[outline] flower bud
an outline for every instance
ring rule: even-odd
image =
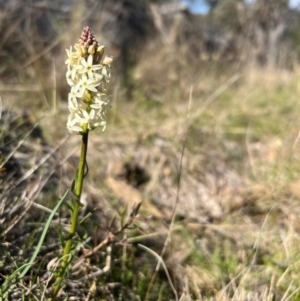
[[[94,54],[96,49],[95,50],[95,45],[90,45],[88,49],[88,53],[92,55]]]
[[[102,62],[103,65],[109,65],[113,62],[113,58],[111,57],[105,56],[105,57]]]

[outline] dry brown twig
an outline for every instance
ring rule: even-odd
[[[85,254],[78,258],[77,262],[74,265],[72,269],[76,269],[84,260],[93,255],[102,248],[111,244],[116,244],[125,243],[125,241],[121,241],[117,242],[115,241],[115,237],[121,233],[126,229],[130,229],[132,225],[134,227],[135,227],[134,223],[136,220],[145,219],[141,217],[140,217],[138,213],[139,210],[142,203],[141,202],[139,203],[134,205],[134,206],[130,215],[129,219],[127,220],[125,224],[121,225],[117,230],[113,231],[111,229],[113,222],[114,219],[111,220],[110,225],[108,228],[108,232],[105,239],[95,247],[85,253]]]

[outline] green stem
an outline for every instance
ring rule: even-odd
[[[82,191],[85,167],[86,163],[86,159],[88,143],[88,131],[85,127],[82,137],[82,141],[80,158],[77,172],[76,174],[74,191],[75,198],[73,204],[72,210],[71,225],[68,238],[65,245],[63,255],[55,282],[51,300],[55,300],[58,293],[61,288],[62,280],[63,282],[65,272],[70,262],[71,253],[71,249],[73,244],[73,239],[76,231],[78,220],[79,211],[82,206],[80,202]]]

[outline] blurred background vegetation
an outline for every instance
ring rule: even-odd
[[[104,1],[52,1],[24,1],[20,3],[16,1],[1,1],[1,81],[3,85],[21,83],[31,67],[40,64],[39,74],[48,79],[55,65],[58,74],[62,71],[61,65],[62,53],[68,45],[78,38],[77,32],[86,24],[92,27],[109,52],[115,59],[116,74],[124,81],[125,86],[132,84],[134,74],[133,69],[148,58],[164,51],[165,55],[172,56],[178,54],[178,60],[182,61],[190,68],[195,60],[205,70],[205,66],[220,63],[223,67],[238,70],[251,66],[277,68],[292,70],[297,66],[299,57],[299,10],[290,8],[289,0],[258,0],[254,1],[232,0],[202,0],[210,7],[206,15],[197,15],[190,12],[187,5],[179,1],[128,1]],[[27,81],[31,76],[26,76]]]
[[[82,215],[92,215],[78,230],[78,235],[90,249],[106,237],[108,229],[117,228],[133,204],[143,201],[140,214],[148,219],[139,222],[138,227],[117,238],[121,241],[127,237],[131,245],[113,245],[111,268],[107,275],[99,275],[90,300],[164,300],[175,300],[174,294],[162,270],[152,282],[157,260],[135,245],[140,242],[160,254],[168,241],[163,257],[180,300],[299,300],[300,186],[299,126],[300,106],[299,98],[300,12],[286,0],[203,0],[210,10],[205,14],[193,14],[183,2],[134,0],[39,1],[35,0],[11,1],[0,0],[0,95],[2,102],[0,130],[0,284],[10,272],[30,258],[51,209],[72,182],[79,152],[79,136],[68,136],[65,126],[68,114],[67,99],[69,88],[65,79],[66,49],[77,42],[84,26],[90,27],[100,43],[106,45],[106,54],[114,57],[112,81],[109,88],[112,96],[106,131],[102,133],[95,131],[90,136],[88,160],[89,172],[85,182]],[[47,264],[60,253],[59,226],[68,224],[68,212],[62,208],[48,235],[40,256],[31,272],[15,290],[12,300],[40,298],[45,287]],[[84,271],[71,271],[67,294],[84,301],[93,282],[87,276],[106,263],[104,250],[86,264]],[[176,218],[170,229],[173,209],[176,205]],[[26,290],[36,278],[38,284]],[[165,240],[169,231],[172,240]]]

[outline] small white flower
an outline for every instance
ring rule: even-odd
[[[95,96],[94,101],[90,106],[91,108],[96,109],[101,109],[105,103],[103,100],[100,99],[102,98],[96,97]]]
[[[100,83],[104,80],[104,76],[102,74],[98,73],[94,72],[96,73],[93,73],[93,75],[94,79],[98,81]]]
[[[95,129],[97,127],[102,127],[103,129],[102,128],[103,132],[106,126],[106,119],[105,121],[101,120],[102,121],[95,122],[94,125]]]
[[[95,115],[95,110],[92,109],[89,113],[85,110],[82,110],[82,115],[83,113],[84,118],[81,119],[84,120],[85,123],[89,123],[90,122],[94,119]]]
[[[76,118],[70,118],[70,115],[67,123],[67,128],[70,133],[79,133],[83,131],[82,127],[75,124],[79,123],[78,122]]]
[[[92,103],[90,106],[91,108],[96,109],[100,109],[101,110],[103,108],[104,104],[103,102],[100,102],[96,103]]]
[[[100,116],[101,118],[101,121],[97,122],[97,127],[102,127],[102,131],[104,131],[106,127],[106,119],[104,115],[103,117],[105,118],[102,118],[102,116]]]
[[[71,114],[71,115],[75,115],[75,114],[80,112],[80,106],[79,106],[76,98],[74,97],[69,97],[68,102],[68,107]]]
[[[93,55],[89,55],[88,59],[86,60],[83,58],[82,57],[80,61],[81,65],[81,68],[80,66],[79,73],[82,74],[87,73],[89,78],[93,79],[92,78],[94,77],[93,72],[98,70],[102,68],[102,65],[93,65]]]
[[[72,50],[72,46],[70,46],[70,49],[66,49],[67,54],[68,58],[65,62],[68,66],[68,68],[72,66],[77,65],[78,60],[80,56],[81,55],[77,53],[79,52],[73,52]]]
[[[104,67],[100,70],[103,72],[101,72],[107,83],[110,81],[111,75],[111,68],[108,64],[107,66],[102,66]]]
[[[81,110],[83,117],[80,118],[80,124],[87,124],[89,130],[91,130],[95,129],[98,125],[98,124],[99,123],[95,122],[98,118],[95,113],[95,111],[93,108],[89,113],[85,110]]]
[[[98,91],[96,87],[99,85],[99,82],[89,78],[84,74],[81,78],[78,84],[79,88],[78,90],[82,96],[84,94],[85,90],[88,90],[97,93]]]
[[[72,70],[68,68],[68,70],[66,74],[66,77],[68,85],[72,87],[73,85],[74,87],[75,83],[73,79],[72,78],[73,70]]]
[[[68,99],[73,98],[81,98],[82,96],[80,92],[79,91],[79,86],[78,84],[76,85],[71,87],[71,90],[69,94],[68,95]]]
[[[100,110],[101,111],[97,113],[98,116],[102,110],[104,113],[107,109],[111,108],[110,107],[109,103],[110,97],[105,94],[99,95],[101,93],[98,93],[98,96],[94,98],[94,102],[90,105],[91,108]],[[101,97],[106,97],[102,99],[101,98]]]

